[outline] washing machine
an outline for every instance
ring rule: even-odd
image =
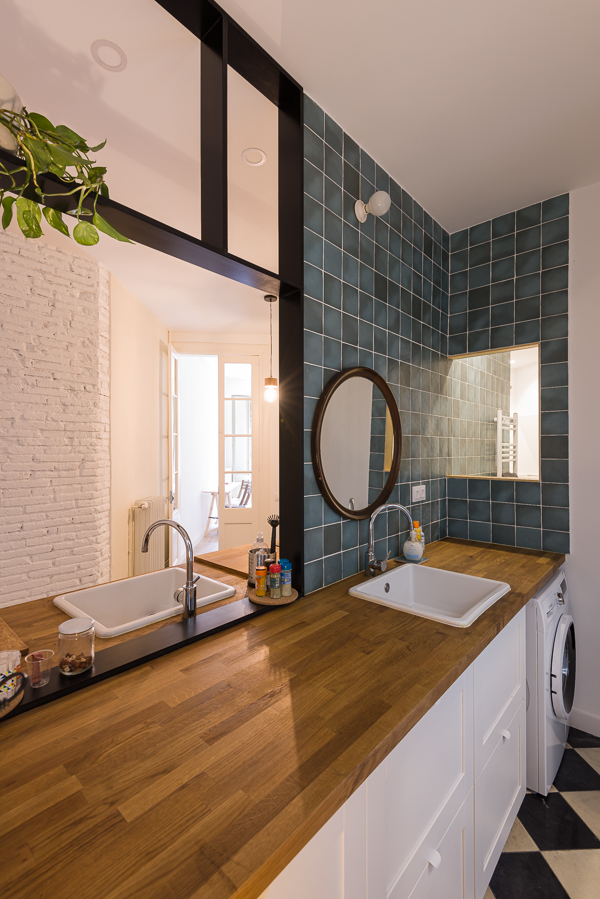
[[[560,570],[551,580],[527,605],[526,636],[527,712],[526,721],[527,743],[527,788],[546,796],[557,773],[564,751],[569,729],[569,718],[573,704],[575,686],[576,658],[575,627],[570,613],[567,582],[564,571]]]

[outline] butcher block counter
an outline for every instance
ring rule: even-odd
[[[0,790],[4,836],[0,876],[0,894],[4,897],[103,899],[255,899],[562,564],[562,555],[446,540],[427,546],[427,565],[507,581],[512,589],[467,629],[450,627],[348,596],[348,588],[363,580],[362,574],[55,702],[0,724]]]

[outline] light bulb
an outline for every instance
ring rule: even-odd
[[[376,216],[384,215],[390,208],[391,204],[391,199],[389,194],[384,191],[376,191],[371,197],[366,207],[366,211],[371,213]]]
[[[275,402],[278,397],[278,386],[268,385],[264,389],[264,398],[266,402],[271,403]]]

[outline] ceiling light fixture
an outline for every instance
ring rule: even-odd
[[[382,191],[377,191],[371,197],[367,204],[358,199],[355,204],[355,215],[359,222],[364,223],[367,219],[368,212],[378,217],[384,215],[389,209],[391,205],[391,199],[389,193]]]
[[[127,58],[125,53],[116,43],[102,39],[93,42],[90,49],[93,58],[97,64],[108,71],[115,72],[122,72],[127,66]]]
[[[264,397],[265,401],[271,403],[276,401],[278,397],[278,380],[272,376],[273,347],[272,324],[272,304],[277,301],[277,297],[273,295],[265,295],[264,300],[269,304],[270,326],[270,376],[265,378],[264,393]]]
[[[247,148],[241,154],[243,161],[248,165],[254,167],[262,166],[266,161],[267,157],[265,152],[258,148]]]

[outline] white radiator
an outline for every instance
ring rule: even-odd
[[[514,413],[512,417],[503,415],[502,409],[497,409],[497,416],[494,420],[497,426],[497,451],[496,455],[497,461],[497,478],[503,477],[504,465],[508,464],[508,473],[517,477],[518,465],[518,414]],[[504,433],[508,431],[508,440],[504,441]]]
[[[148,553],[141,553],[141,546],[144,535],[149,525],[156,521],[167,517],[167,501],[165,496],[151,496],[136,501],[130,510],[129,519],[129,576],[147,573],[168,567],[168,527],[157,529],[150,537]]]

